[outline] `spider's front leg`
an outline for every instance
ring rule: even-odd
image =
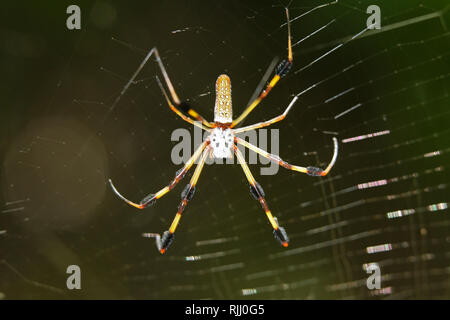
[[[210,150],[210,147],[207,147],[203,152],[202,156],[190,181],[181,194],[181,201],[174,219],[169,229],[163,233],[162,237],[158,234],[150,233],[146,233],[142,235],[145,237],[151,237],[156,239],[156,244],[158,251],[162,254],[164,254],[174,239],[174,234],[178,225],[182,215],[189,201],[192,199],[195,192],[197,182],[205,162]]]
[[[265,98],[266,98],[270,91],[273,89],[280,79],[287,75],[292,67],[293,61],[293,57],[291,41],[291,32],[290,27],[289,12],[286,7],[286,13],[288,33],[288,53],[287,58],[280,62],[275,71],[275,74],[265,88],[254,101],[251,102],[239,117],[232,121],[231,128],[235,127],[248,116],[249,113]]]
[[[256,182],[252,174],[249,169],[247,164],[242,154],[236,146],[234,146],[234,151],[241,166],[250,184],[250,192],[255,199],[260,203],[266,214],[273,228],[273,233],[274,237],[278,240],[283,247],[288,247],[289,239],[285,230],[285,229],[278,224],[277,218],[272,215],[269,209],[266,201],[264,192],[262,188],[258,182]]]
[[[184,120],[201,128],[206,130],[213,127],[213,125],[207,121],[188,104],[185,102],[181,102],[177,94],[166,70],[156,47],[153,47],[147,54],[137,69],[116,98],[109,111],[113,110],[130,86],[137,83],[136,79],[137,77],[146,65],[150,58],[150,57],[154,56],[159,67],[174,103],[171,102],[158,77],[156,77],[159,85],[161,88],[171,110],[174,112]],[[188,116],[182,113],[185,112]]]

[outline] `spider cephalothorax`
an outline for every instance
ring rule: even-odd
[[[233,154],[234,138],[233,134],[232,129],[228,128],[224,128],[216,127],[212,131],[209,137],[210,145],[212,150],[212,154],[214,158],[231,158]]]
[[[334,147],[334,156],[325,170],[311,166],[305,167],[292,165],[282,160],[279,156],[271,154],[235,136],[235,134],[268,126],[284,119],[291,108],[297,100],[298,96],[293,98],[284,113],[270,120],[239,128],[235,128],[269,93],[279,80],[289,72],[293,61],[290,33],[290,24],[288,10],[286,10],[288,33],[288,54],[287,59],[283,60],[275,70],[275,75],[255,100],[251,102],[241,115],[237,119],[232,120],[231,80],[227,75],[220,75],[216,82],[216,101],[214,111],[214,122],[208,122],[186,103],[180,101],[166,71],[156,48],[154,48],[148,53],[143,62],[125,87],[121,94],[126,90],[151,56],[154,54],[173,101],[169,97],[160,80],[156,78],[170,109],[184,120],[209,132],[210,134],[181,169],[177,171],[175,176],[169,185],[154,194],[150,194],[142,199],[139,204],[132,202],[121,195],[109,179],[110,184],[114,192],[127,203],[139,209],[143,209],[150,206],[175,187],[197,160],[200,159],[190,181],[183,190],[181,194],[182,199],[177,212],[169,230],[165,231],[162,236],[156,233],[146,233],[142,236],[156,238],[157,249],[164,254],[174,238],[174,234],[183,213],[189,201],[193,198],[197,182],[206,160],[208,153],[217,158],[228,158],[235,155],[242,168],[250,186],[250,193],[261,205],[273,229],[273,234],[283,247],[287,247],[289,241],[286,231],[279,224],[277,218],[273,216],[265,199],[265,194],[261,186],[254,178],[242,154],[236,146],[239,144],[288,169],[314,176],[325,176],[330,171],[336,160],[337,154],[337,140],[333,137]],[[119,96],[113,104],[117,103]]]

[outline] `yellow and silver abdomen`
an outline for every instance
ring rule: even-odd
[[[232,122],[232,110],[231,87],[231,80],[227,75],[223,74],[217,78],[216,85],[216,99],[214,113],[214,121],[219,123],[223,123],[223,124]]]

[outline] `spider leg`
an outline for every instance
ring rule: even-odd
[[[295,96],[291,101],[290,103],[283,113],[283,114],[266,121],[243,127],[237,129],[233,129],[233,133],[235,134],[248,131],[257,129],[272,125],[273,124],[282,120],[286,117],[288,113],[297,100],[299,96]]]
[[[174,239],[174,234],[178,225],[182,215],[189,201],[193,198],[197,182],[204,165],[207,156],[208,156],[210,147],[204,150],[202,156],[190,181],[186,186],[181,195],[182,199],[177,212],[173,221],[169,229],[164,232],[162,236],[158,234],[152,233],[146,233],[142,235],[145,237],[151,237],[156,239],[156,244],[158,251],[163,255]]]
[[[323,176],[327,175],[335,163],[337,157],[338,151],[338,144],[337,139],[333,136],[334,149],[334,153],[331,161],[325,170],[323,170],[320,168],[310,166],[306,167],[292,165],[284,161],[278,156],[269,153],[253,145],[242,139],[235,137],[235,141],[239,144],[244,146],[253,151],[268,159],[278,163],[280,165],[287,169],[299,172],[305,173],[312,176]]]
[[[156,47],[155,48],[155,54],[157,62],[160,68],[166,83],[169,89],[169,91],[176,106],[178,107],[188,114],[196,120],[201,122],[208,127],[212,127],[212,124],[205,120],[203,117],[190,107],[190,105],[185,102],[181,102],[177,95],[163,64]],[[172,107],[170,108],[174,111]],[[178,115],[180,113],[176,112]]]
[[[161,90],[171,110],[174,112],[184,120],[187,122],[192,124],[202,129],[208,131],[212,131],[207,127],[206,127],[202,121],[196,121],[189,117],[185,115],[177,108],[173,105],[166,92],[161,82],[157,76],[156,75],[156,79]],[[206,125],[210,126],[209,123]]]
[[[188,160],[183,168],[177,171],[175,178],[171,181],[169,185],[163,188],[155,194],[150,194],[141,200],[139,204],[133,202],[129,200],[119,193],[110,179],[109,180],[110,185],[115,194],[124,201],[130,205],[135,207],[139,209],[143,209],[150,206],[154,204],[156,200],[162,197],[176,186],[189,170],[197,159],[201,154],[209,143],[209,140],[205,140],[197,149],[189,160]]]
[[[289,240],[285,230],[283,227],[279,226],[277,219],[272,214],[268,207],[267,203],[265,199],[265,195],[263,190],[259,183],[255,180],[242,154],[239,150],[235,144],[234,151],[241,166],[250,184],[250,192],[255,199],[260,203],[266,214],[273,228],[273,232],[274,236],[280,243],[283,247],[287,247]]]
[[[291,33],[289,17],[289,12],[286,7],[286,13],[288,33],[288,55],[286,59],[280,62],[278,66],[275,71],[275,74],[269,83],[256,99],[251,103],[248,106],[241,115],[232,122],[231,127],[232,128],[234,127],[247,117],[250,112],[267,96],[272,89],[278,82],[278,81],[288,73],[292,66],[293,60],[292,48],[291,41]]]
[[[171,110],[178,114],[181,118],[181,112],[178,108],[180,108],[191,116],[197,121],[201,122],[208,127],[212,127],[212,125],[207,121],[187,104],[188,103],[181,102],[177,94],[176,93],[171,81],[165,68],[163,64],[158,51],[156,47],[153,47],[147,54],[139,66],[130,79],[123,88],[120,93],[111,106],[110,111],[115,108],[115,107],[130,86],[135,83],[136,78],[144,67],[152,55],[154,55],[157,63],[163,76],[172,98],[177,108],[172,105]],[[185,117],[182,117],[186,122],[193,123],[189,121]],[[190,120],[194,121],[193,119]]]

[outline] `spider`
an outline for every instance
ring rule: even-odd
[[[214,112],[214,122],[208,122],[185,102],[181,102],[175,91],[159,55],[156,47],[150,50],[137,70],[116,99],[112,107],[117,103],[126,90],[133,82],[150,57],[154,54],[171,96],[172,102],[158,77],[156,79],[170,109],[184,120],[209,132],[210,134],[181,169],[177,171],[173,180],[165,187],[154,194],[150,194],[137,203],[132,202],[120,194],[110,179],[109,180],[112,189],[117,196],[130,205],[140,209],[149,207],[175,187],[193,165],[196,160],[200,158],[193,175],[181,194],[182,199],[170,228],[161,235],[153,233],[146,233],[142,236],[155,238],[158,251],[163,255],[174,239],[174,234],[184,211],[189,201],[193,198],[197,183],[208,155],[215,158],[230,158],[235,154],[241,166],[250,185],[250,193],[261,205],[273,229],[273,234],[283,247],[288,247],[289,239],[284,228],[279,225],[277,218],[273,216],[267,204],[263,189],[253,176],[242,154],[236,146],[239,144],[288,169],[314,176],[326,176],[336,161],[338,147],[336,138],[333,138],[334,146],[334,153],[331,161],[325,170],[311,166],[305,167],[292,165],[282,160],[279,156],[271,154],[239,138],[236,134],[269,126],[284,119],[291,108],[297,100],[297,95],[292,99],[284,113],[270,120],[239,128],[235,128],[269,93],[279,80],[287,74],[292,66],[293,60],[289,12],[286,7],[286,13],[288,33],[288,57],[280,62],[276,69],[273,77],[258,96],[244,111],[239,117],[233,120],[232,115],[231,86],[230,78],[224,74],[220,75],[216,81],[216,96]]]

